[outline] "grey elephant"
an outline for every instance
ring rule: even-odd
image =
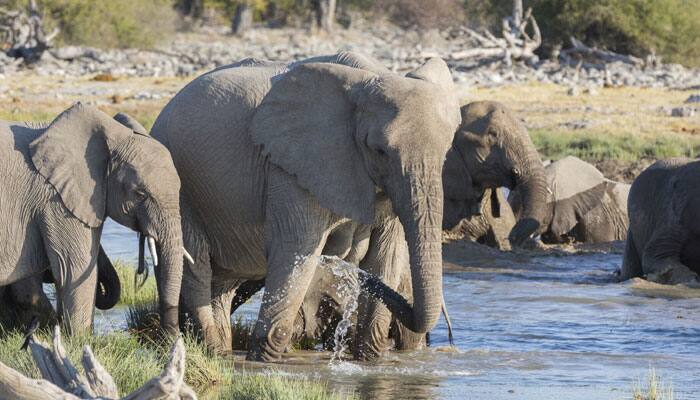
[[[177,306],[182,275],[183,253],[179,203],[179,179],[166,148],[148,136],[137,133],[92,107],[77,103],[47,125],[38,126],[0,121],[0,220],[4,221],[0,233],[0,284],[7,285],[30,277],[37,283],[47,268],[55,280],[59,315],[71,333],[91,330],[96,296],[99,244],[103,222],[106,217],[148,236],[155,257],[160,259],[156,269],[163,326],[172,333],[177,330]]]
[[[600,243],[626,239],[628,225],[627,208],[627,201],[630,185],[609,180],[591,164],[572,156],[569,156],[545,166],[548,188],[546,220],[538,231],[542,236],[542,241],[546,243],[561,243],[571,240],[579,242]],[[520,214],[522,209],[519,191],[515,190],[508,196],[516,217]]]
[[[448,153],[443,172],[445,204],[443,228],[447,230],[454,229],[465,218],[481,214],[482,204],[487,189],[495,190],[502,187],[517,191],[521,194],[523,206],[518,219],[507,232],[509,245],[519,245],[536,233],[544,221],[547,190],[544,167],[524,125],[502,103],[487,101],[477,101],[461,107],[462,122],[454,137],[452,147]],[[491,191],[487,196],[488,206],[486,211],[491,214],[480,221],[473,221],[475,230],[489,230],[484,225],[500,216],[501,209],[506,216],[509,211],[498,191]],[[501,231],[509,228],[510,220],[498,220],[495,229]],[[505,240],[499,239],[506,247]]]
[[[276,360],[288,345],[297,313],[324,249],[330,242],[334,252],[343,259],[355,250],[363,268],[383,262],[376,257],[390,257],[399,241],[409,248],[412,279],[412,303],[391,289],[398,287],[361,273],[362,288],[379,298],[406,327],[421,334],[433,328],[440,314],[442,289],[441,237],[442,203],[441,167],[460,118],[450,73],[444,62],[433,58],[406,78],[385,71],[359,54],[341,53],[288,64],[248,60],[209,72],[191,82],[171,100],[156,120],[151,133],[170,150],[183,183],[183,232],[196,264],[186,267],[183,282],[183,306],[202,328],[207,343],[221,352],[230,349],[230,306],[237,287],[247,280],[265,279],[266,289],[254,333],[249,359]]]
[[[631,187],[628,200],[629,228],[620,279],[625,280],[636,277],[644,277],[651,281],[664,284],[689,284],[697,286],[700,269],[700,239],[699,223],[700,209],[697,202],[697,196],[700,189],[700,161],[685,159],[673,159],[657,162],[649,167],[636,178]]]
[[[516,223],[516,218],[501,187],[494,189],[486,189],[480,203],[478,203],[479,209],[474,211],[472,215],[461,220],[457,225],[448,232],[452,237],[463,238],[497,248],[500,250],[508,251],[512,249],[509,238],[509,235]]]

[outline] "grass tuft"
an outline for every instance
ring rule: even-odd
[[[673,400],[674,398],[673,385],[664,383],[653,368],[651,368],[648,373],[646,387],[642,386],[641,379],[633,386],[633,400]]]
[[[136,284],[134,279],[136,271],[136,267],[118,260],[114,264],[121,283],[121,291],[120,304],[131,306],[144,305],[156,302],[157,296],[157,289],[155,279],[151,273],[141,288]],[[143,277],[139,277],[139,284]]]

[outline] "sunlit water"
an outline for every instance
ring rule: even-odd
[[[474,257],[467,246],[462,249],[445,248],[444,293],[455,331],[456,351],[448,347],[446,326],[442,320],[431,334],[431,346],[428,350],[408,353],[390,353],[377,363],[344,363],[329,365],[329,353],[297,352],[280,364],[241,363],[237,368],[253,373],[284,374],[291,377],[308,377],[326,380],[332,389],[357,392],[361,398],[377,399],[629,399],[634,384],[640,379],[644,381],[650,367],[655,369],[665,382],[673,385],[675,400],[700,398],[700,291],[662,287],[641,282],[622,284],[614,283],[613,273],[621,263],[621,254],[589,253],[575,256],[482,254]],[[137,253],[136,235],[110,222],[105,226],[104,247],[112,258],[134,260]],[[102,327],[123,327],[122,313],[105,313],[113,320],[101,322]],[[240,309],[245,318],[255,318],[260,297]]]

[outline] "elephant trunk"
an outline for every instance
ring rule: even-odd
[[[403,170],[401,178],[392,180],[387,186],[395,211],[404,228],[406,241],[409,249],[413,299],[413,306],[409,305],[408,301],[375,278],[365,276],[364,283],[369,292],[379,298],[404,326],[417,333],[429,332],[439,320],[442,298],[442,235],[443,193],[441,175],[441,165],[435,163],[414,165]]]
[[[98,284],[96,296],[96,307],[101,310],[107,310],[112,308],[119,302],[121,291],[121,286],[118,274],[111,261],[106,254],[102,247],[100,245],[97,263],[98,275]]]
[[[532,236],[544,223],[546,217],[547,187],[545,171],[538,154],[528,136],[526,143],[519,148],[521,155],[517,156],[520,162],[513,164],[519,167],[520,174],[514,178],[515,184],[514,188],[520,195],[522,206],[522,212],[520,213],[518,221],[509,234],[509,239],[512,245],[519,245]]]
[[[179,331],[178,318],[178,308],[183,272],[183,243],[179,216],[166,219],[167,223],[157,228],[157,240],[158,266],[155,268],[160,310],[161,326],[168,333],[175,334]]]

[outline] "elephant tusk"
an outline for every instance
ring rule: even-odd
[[[195,262],[193,258],[185,248],[183,246],[182,251],[183,249],[183,254],[187,261],[188,261],[192,264],[195,264]]]
[[[155,239],[149,236],[147,238],[149,249],[154,267],[158,267],[158,259]]]

